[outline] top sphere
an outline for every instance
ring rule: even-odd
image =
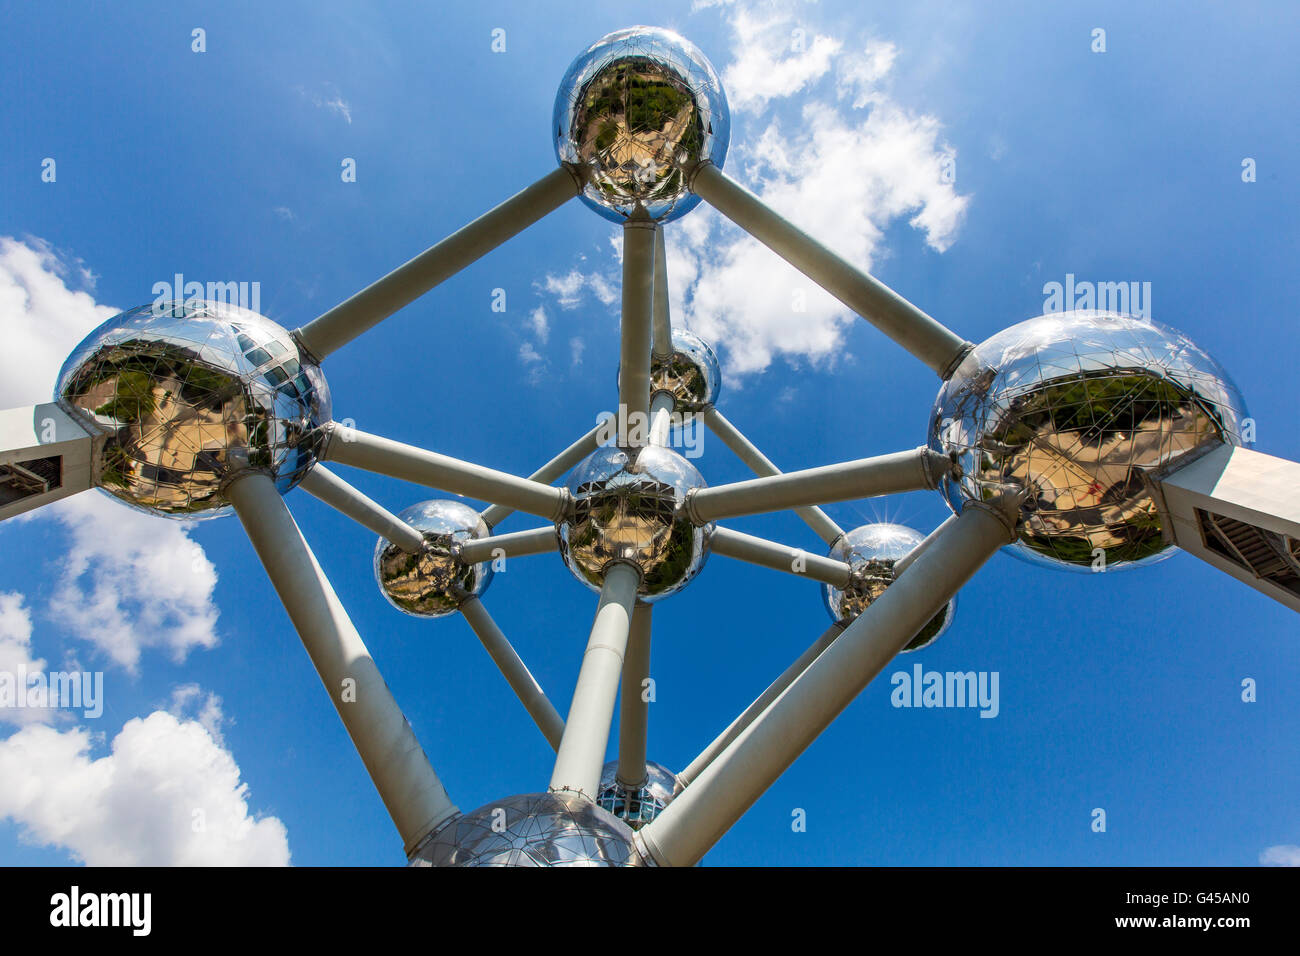
[[[259,313],[221,302],[192,300],[187,302],[142,305],[108,320],[77,345],[59,374],[55,397],[62,408],[104,437],[93,466],[95,484],[130,505],[146,512],[179,518],[214,517],[230,508],[222,490],[227,477],[248,466],[268,474],[284,494],[314,465],[331,417],[330,394],[318,365],[302,352],[288,332]]]
[[[999,332],[974,349],[939,390],[930,421],[930,446],[958,458],[961,477],[945,476],[940,489],[954,513],[968,500],[979,500],[1008,489],[1027,489],[1019,540],[1011,552],[1055,566],[1088,571],[1102,558],[1106,569],[1152,563],[1172,554],[1173,547],[1163,536],[1161,518],[1142,475],[1225,443],[1240,444],[1245,409],[1241,396],[1220,365],[1181,333],[1143,318],[1098,311],[1078,311],[1043,315]]]
[[[700,201],[688,190],[686,173],[704,159],[722,167],[729,142],[729,110],[719,77],[697,46],[677,34],[660,28],[637,26],[608,34],[579,55],[567,69],[556,96],[553,124],[558,161],[581,168],[586,180],[580,198],[603,217],[620,224],[640,207],[653,221],[666,222],[680,217]]]

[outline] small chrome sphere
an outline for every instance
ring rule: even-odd
[[[680,217],[700,201],[688,189],[687,174],[699,161],[708,160],[722,167],[729,142],[729,112],[719,76],[698,48],[678,34],[659,28],[639,26],[607,34],[578,56],[568,68],[557,93],[552,119],[558,160],[579,168],[586,179],[580,198],[603,217],[621,223],[639,208],[655,221],[666,222]]]
[[[705,484],[698,471],[682,456],[661,446],[602,447],[573,469],[568,484],[573,504],[571,516],[556,524],[561,555],[572,573],[592,590],[600,591],[607,568],[618,562],[631,564],[641,572],[638,596],[648,604],[682,589],[701,570],[709,551],[714,524],[696,527],[684,512],[686,493]]]
[[[710,346],[689,330],[674,328],[671,334],[672,353],[668,357],[652,356],[651,369],[651,392],[667,392],[673,396],[677,413],[698,413],[716,404],[721,384],[720,366],[716,355]]]
[[[853,529],[837,540],[830,550],[830,557],[849,564],[852,569],[853,580],[848,587],[841,589],[824,584],[822,588],[825,605],[833,620],[844,625],[849,624],[880,596],[895,579],[894,565],[924,540],[920,533],[906,526],[889,523],[875,523]],[[932,643],[949,628],[955,615],[956,601],[954,596],[902,650],[909,651],[920,649]]]
[[[286,330],[258,313],[226,303],[192,300],[184,303],[148,304],[123,312],[97,328],[75,348],[59,374],[55,398],[63,409],[104,437],[92,469],[96,485],[139,510],[179,518],[208,518],[230,510],[222,489],[228,476],[250,467],[270,475],[282,494],[294,486],[315,463],[332,413],[329,392],[319,366],[304,353]]]
[[[410,862],[411,866],[483,867],[490,866],[641,866],[645,863],[633,844],[632,831],[625,823],[586,799],[570,792],[516,795],[481,807],[470,813],[453,817],[419,848]]]
[[[461,542],[488,536],[492,532],[479,513],[464,503],[453,500],[433,500],[412,505],[397,516],[423,534],[426,546],[419,554],[407,553],[383,537],[379,538],[374,553],[374,572],[381,590],[388,602],[399,610],[415,616],[435,618],[452,614],[467,598],[482,595],[494,574],[489,563],[466,564],[455,554],[455,546]]]
[[[599,792],[596,801],[597,805],[623,821],[634,830],[638,830],[656,817],[672,799],[678,787],[677,777],[660,764],[652,762],[646,764],[646,781],[638,788],[627,788],[617,781],[618,760],[605,764],[602,773]]]
[[[930,421],[930,446],[957,458],[962,477],[946,476],[940,490],[955,513],[969,500],[980,500],[1009,489],[1025,489],[1020,536],[1011,553],[1054,566],[1088,571],[1102,559],[1107,570],[1162,560],[1175,550],[1164,538],[1161,519],[1143,476],[1223,443],[1240,444],[1245,408],[1239,392],[1216,361],[1179,332],[1146,319],[1094,310],[1042,315],[998,333],[974,349],[940,389]]]

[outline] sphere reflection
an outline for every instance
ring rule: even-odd
[[[606,764],[603,769],[596,804],[626,823],[634,830],[638,830],[657,816],[673,798],[678,785],[677,777],[660,764],[652,762],[646,763],[646,782],[638,788],[626,788],[617,781],[618,760]]]
[[[716,404],[721,384],[720,366],[716,355],[711,347],[690,330],[674,328],[671,333],[672,353],[668,356],[651,356],[651,392],[667,392],[673,396],[676,411],[680,413],[693,413],[702,411]]]
[[[284,329],[258,313],[226,303],[193,300],[182,304],[144,305],[122,313],[101,325],[76,347],[59,374],[55,398],[62,407],[104,438],[94,465],[95,484],[135,508],[172,517],[213,517],[229,509],[221,486],[234,471],[250,466],[271,476],[282,494],[294,486],[316,461],[331,414],[330,397],[321,371]]]
[[[1173,553],[1142,475],[1224,443],[1239,444],[1245,411],[1241,397],[1219,364],[1180,333],[1142,318],[1102,312],[1080,311],[1040,316],[994,335],[971,352],[938,392],[930,423],[930,447],[956,455],[963,476],[945,476],[940,489],[954,513],[968,500],[979,500],[1009,489],[1027,489],[1020,538],[1012,552],[1059,567],[1089,569],[1103,560],[1106,569],[1156,561]]]
[[[412,505],[397,516],[423,534],[426,547],[417,554],[406,552],[382,537],[378,540],[374,554],[374,572],[384,597],[397,609],[414,616],[441,617],[454,613],[465,599],[481,595],[490,582],[493,573],[489,563],[465,564],[453,551],[458,542],[489,536],[491,531],[479,513],[464,503],[452,500],[434,500]]]
[[[700,571],[708,555],[713,525],[696,527],[683,511],[687,492],[705,485],[700,473],[685,459],[667,448],[656,446],[600,448],[575,468],[568,483],[573,502],[572,515],[557,525],[561,555],[574,575],[591,589],[600,591],[606,569],[615,562],[630,563],[642,572],[638,594],[643,601],[652,602],[680,590]]]
[[[632,831],[623,822],[583,797],[568,792],[515,795],[450,819],[419,849],[409,865],[464,867],[514,866],[533,867],[556,866],[641,866],[644,862],[632,843]]]
[[[721,83],[711,64],[696,46],[672,31],[640,26],[608,33],[577,57],[567,70],[556,96],[553,125],[558,160],[581,168],[586,180],[581,196],[585,203],[604,217],[620,223],[640,207],[655,221],[665,222],[680,217],[700,201],[688,190],[686,173],[698,162],[707,159],[722,167],[729,140],[729,113]]]
[[[824,602],[833,620],[846,625],[855,619],[882,594],[895,579],[894,565],[924,540],[920,533],[906,526],[889,523],[877,523],[859,527],[848,532],[836,541],[830,551],[830,557],[849,564],[852,569],[853,580],[844,590],[823,584],[822,589]],[[955,615],[956,601],[954,596],[902,650],[907,651],[917,650],[932,643],[949,628]]]

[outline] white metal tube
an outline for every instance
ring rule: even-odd
[[[553,749],[558,749],[564,732],[564,722],[516,651],[477,597],[471,597],[460,605],[459,609],[523,705]]]
[[[759,477],[768,477],[781,474],[780,469],[768,459],[716,408],[710,406],[703,414],[706,426],[744,463]],[[801,506],[794,509],[810,528],[830,546],[845,533],[822,509],[815,506]]]
[[[676,774],[681,787],[687,786],[699,776],[703,769],[766,709],[843,631],[843,626],[837,623],[832,625],[812,644],[774,681],[713,741],[692,762],[687,768]]]
[[[421,533],[388,511],[318,462],[307,473],[299,484],[302,489],[408,553],[417,553],[424,548],[424,539]]]
[[[319,361],[560,206],[579,192],[579,183],[574,173],[562,166],[539,180],[296,331],[294,336]]]
[[[1006,501],[968,503],[959,519],[915,564],[916,572],[901,576],[802,672],[745,730],[741,732],[657,818],[637,833],[642,847],[660,865],[687,866],[694,865],[982,565],[1012,538],[1013,511]]]
[[[772,569],[804,577],[842,589],[849,583],[851,571],[850,564],[824,556],[810,554],[801,550],[727,528],[715,527],[711,541],[711,552]]]
[[[675,406],[675,401],[672,395],[666,392],[656,392],[651,400],[650,413],[650,424],[647,443],[651,445],[668,446],[671,430],[671,416]]]
[[[886,334],[944,378],[950,373],[971,345],[869,274],[856,268],[773,211],[766,204],[709,162],[698,166],[690,184],[693,191],[836,298]]]
[[[553,552],[559,548],[555,526],[549,525],[542,527],[465,541],[458,546],[458,557],[466,564],[474,564],[503,557],[514,557]]]
[[[259,472],[250,472],[232,482],[225,491],[294,626],[404,842],[408,855],[432,829],[457,812],[364,644],[337,597],[270,478]]]
[[[688,513],[698,525],[722,518],[777,511],[802,505],[870,497],[935,487],[935,477],[951,465],[946,457],[923,446],[914,450],[835,464],[767,477],[704,488],[691,492],[687,500]]]
[[[896,562],[893,568],[893,573],[896,578],[922,555],[927,550],[934,545],[935,541],[956,521],[957,515],[951,515],[907,554]]]
[[[634,608],[622,674],[620,697],[619,748],[617,782],[628,789],[639,789],[646,781],[646,757],[649,702],[644,699],[644,682],[650,675],[652,606],[638,603]]]
[[[645,416],[649,413],[651,338],[656,225],[648,219],[627,219],[624,224],[620,363],[619,370],[620,412],[627,417],[628,427],[635,421],[635,416]],[[629,429],[623,428],[619,434],[627,434]]]
[[[415,447],[333,423],[330,438],[323,455],[325,459],[434,488],[504,505],[555,521],[562,512],[567,498],[564,490]]]
[[[598,446],[602,433],[606,431],[609,418],[607,415],[598,425],[532,474],[530,480],[549,485],[566,473],[595,450]],[[491,527],[496,527],[500,522],[513,513],[514,509],[501,505],[493,504],[482,512],[485,521]]]
[[[655,254],[653,304],[652,354],[661,358],[667,358],[672,354],[669,294],[666,270],[666,254],[664,230],[663,224],[658,224],[655,233]]]
[[[618,563],[607,570],[594,622],[575,688],[549,787],[553,791],[566,790],[578,792],[593,800],[597,796],[624,660],[640,573],[630,565]]]

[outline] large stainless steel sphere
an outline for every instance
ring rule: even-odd
[[[911,528],[894,523],[875,523],[853,529],[837,540],[830,550],[830,557],[847,563],[852,567],[853,580],[848,587],[841,589],[826,585],[822,586],[824,602],[833,620],[847,626],[878,598],[895,579],[894,565],[924,540],[923,535]],[[954,596],[902,650],[907,651],[917,650],[932,643],[949,628],[955,615],[956,601]]]
[[[314,464],[332,414],[329,392],[319,366],[302,352],[286,330],[258,313],[226,303],[192,300],[183,304],[145,305],[123,312],[97,328],[76,347],[59,373],[55,396],[60,406],[103,436],[93,467],[94,483],[128,504],[151,513],[181,518],[211,518],[228,510],[222,484],[236,471],[250,466],[271,476],[282,494],[294,486]]]
[[[582,201],[606,218],[620,223],[639,208],[655,221],[666,222],[681,216],[700,201],[687,188],[687,172],[703,159],[722,167],[729,142],[729,112],[723,88],[715,70],[696,46],[677,34],[660,28],[638,26],[608,34],[579,55],[568,68],[556,96],[553,123],[557,158],[580,169],[585,178]]]
[[[633,845],[631,828],[617,818],[576,793],[556,792],[512,796],[451,819],[420,847],[409,865],[469,867],[496,866],[644,866],[644,861]]]
[[[575,576],[594,591],[601,590],[606,569],[616,562],[630,563],[641,571],[638,594],[647,604],[680,590],[701,570],[709,552],[714,524],[696,527],[684,512],[686,493],[705,484],[698,471],[682,455],[660,446],[622,447],[600,447],[572,471],[568,484],[573,503],[572,516],[556,524],[562,558]]]
[[[1241,396],[1220,365],[1181,333],[1146,319],[1099,311],[1077,311],[1040,316],[998,333],[973,350],[940,389],[930,421],[930,446],[957,457],[962,477],[946,476],[940,490],[955,513],[967,500],[980,500],[1007,489],[1025,489],[1020,537],[1012,552],[1050,565],[1085,570],[1151,563],[1174,551],[1162,534],[1162,521],[1142,475],[1224,443],[1239,444],[1245,411]]]
[[[617,782],[618,761],[613,761],[604,765],[596,804],[623,821],[635,831],[652,821],[674,797],[678,784],[677,776],[658,763],[648,762],[645,769],[646,781],[640,788],[627,788]]]
[[[435,618],[452,614],[468,598],[482,595],[493,575],[490,563],[465,564],[453,550],[458,543],[488,536],[491,530],[478,512],[462,502],[451,500],[430,500],[411,506],[397,516],[423,534],[425,549],[416,554],[406,552],[382,537],[378,539],[374,554],[374,568],[376,579],[385,598],[397,609],[415,616]]]
[[[676,411],[682,413],[694,413],[702,411],[716,404],[721,385],[720,365],[713,349],[695,334],[685,329],[673,328],[671,335],[672,353],[666,357],[652,356],[651,369],[651,392],[667,392],[673,396]]]

